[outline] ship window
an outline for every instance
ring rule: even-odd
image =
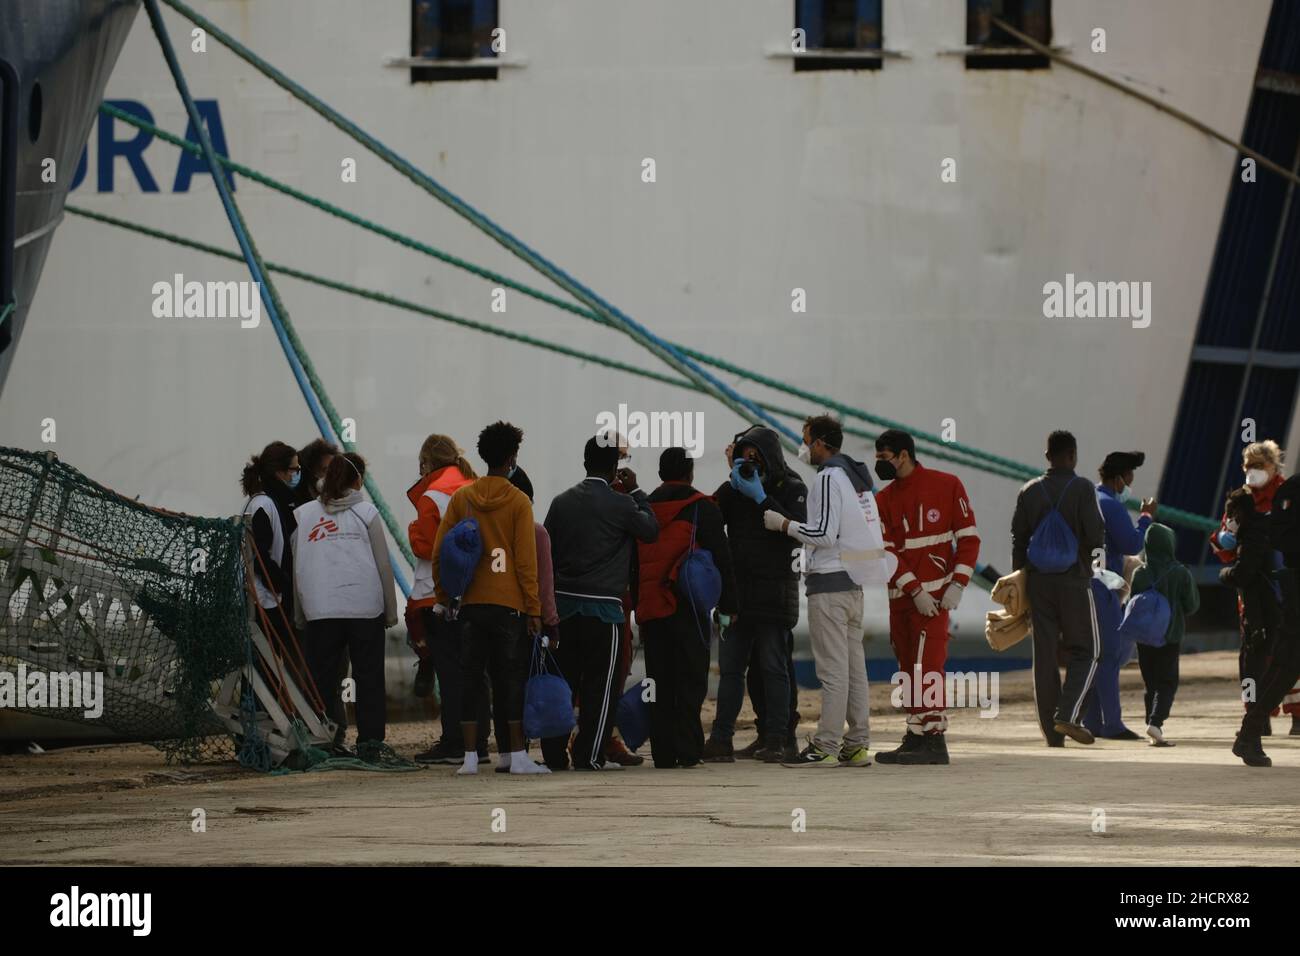
[[[882,45],[882,0],[795,0],[795,27],[804,31],[805,56],[796,55],[794,64],[795,72],[845,69],[880,69],[882,61],[880,53]]]
[[[412,59],[420,61],[411,66],[411,82],[428,82],[460,80],[497,79],[499,68],[481,61],[495,59],[498,54],[492,49],[493,31],[498,27],[498,0],[412,0]]]
[[[967,69],[1041,69],[1050,67],[1050,58],[1034,52],[1022,42],[993,23],[994,18],[1047,46],[1051,39],[1051,13],[1050,0],[967,0],[967,46],[973,48],[966,55]]]

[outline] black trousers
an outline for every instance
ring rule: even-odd
[[[381,742],[385,739],[386,724],[384,619],[382,615],[369,619],[323,619],[307,622],[305,654],[312,677],[322,695],[332,694],[338,678],[341,660],[345,651],[349,654],[356,688],[355,706],[358,742],[369,741]]]
[[[561,621],[559,628],[559,645],[554,654],[560,672],[574,691],[579,703],[578,733],[571,748],[575,768],[598,770],[603,766],[605,749],[611,734],[614,712],[622,687],[614,687],[623,624],[608,623],[597,618],[584,615],[575,615]],[[568,767],[567,737],[550,737],[542,740],[543,757],[548,767],[554,769]]]
[[[783,648],[784,665],[786,672],[785,680],[776,680],[777,692],[787,691],[788,701],[779,708],[779,716],[785,716],[785,743],[793,745],[796,741],[796,734],[800,718],[798,711],[798,688],[793,660],[793,631],[778,624],[765,622],[757,626],[764,629],[773,628],[778,630],[777,641]],[[768,715],[768,684],[763,659],[764,649],[760,640],[756,640],[749,667],[746,674],[746,686],[756,717],[755,725],[761,736],[771,736],[771,722]]]
[[[486,755],[488,726],[484,712],[488,704],[486,674],[492,690],[490,705],[497,724],[498,748],[503,753],[511,752],[508,734],[508,723],[522,721],[524,688],[528,671],[530,643],[524,618],[514,609],[493,605],[470,605],[461,609],[458,619],[461,633],[461,722],[476,722],[478,752]]]
[[[450,621],[433,613],[432,608],[422,608],[420,612],[423,621],[433,669],[438,682],[442,736],[446,743],[459,749],[463,744],[461,723],[462,717],[462,630],[459,620]],[[491,698],[485,673],[481,681],[483,688],[476,718],[479,724],[477,751],[482,758],[488,756],[488,729],[492,721]],[[509,734],[504,722],[497,720],[496,731],[498,750],[503,753],[509,753]]]
[[[1160,728],[1169,716],[1179,682],[1180,644],[1168,644],[1162,647],[1154,647],[1139,643],[1137,647],[1140,671],[1145,685],[1145,711],[1148,724]]]
[[[1081,724],[1084,700],[1092,686],[1101,653],[1101,639],[1089,580],[1069,574],[1043,574],[1030,570],[1027,575],[1027,590],[1031,608],[1035,697],[1041,729],[1049,742],[1062,739],[1054,729],[1054,722]],[[1066,674],[1062,684],[1058,659],[1058,646],[1065,660]]]
[[[1273,573],[1280,587],[1282,600],[1280,625],[1268,644],[1270,654],[1256,677],[1255,699],[1247,703],[1241,729],[1243,735],[1260,736],[1273,709],[1279,706],[1300,675],[1300,572],[1289,568]]]
[[[653,762],[656,768],[691,766],[700,762],[705,739],[700,714],[707,694],[710,648],[700,637],[699,629],[688,612],[646,622],[641,627],[641,637],[645,651],[646,674],[653,682],[654,696],[650,706],[650,732]],[[706,625],[703,634],[710,634]]]
[[[1247,681],[1253,682],[1256,692],[1256,699],[1270,660],[1273,656],[1275,644],[1279,644],[1275,632],[1262,628],[1247,632],[1243,629],[1242,642],[1239,652],[1239,680],[1243,693],[1246,693]]]
[[[1288,639],[1284,637],[1274,642],[1274,653],[1257,679],[1255,700],[1247,703],[1245,716],[1241,727],[1242,733],[1251,736],[1261,736],[1272,711],[1279,706],[1300,676],[1300,639]]]

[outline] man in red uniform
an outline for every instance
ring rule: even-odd
[[[975,518],[962,482],[954,475],[926,468],[916,460],[914,439],[908,433],[890,428],[876,439],[876,475],[890,482],[877,496],[887,548],[898,557],[898,569],[889,583],[890,639],[901,671],[906,676],[907,733],[898,749],[876,754],[879,764],[947,764],[949,760],[944,735],[948,725],[944,694],[949,612],[956,608],[975,568],[979,547]]]

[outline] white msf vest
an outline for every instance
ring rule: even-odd
[[[281,521],[276,507],[272,499],[264,493],[260,493],[250,498],[242,514],[250,517],[260,511],[264,512],[268,517],[272,528],[272,540],[270,555],[278,566],[282,566],[285,543]],[[278,606],[278,600],[259,575],[258,558],[254,555],[253,560],[255,588],[259,605],[265,609],[272,609]]]
[[[319,500],[313,500],[294,509],[298,523],[295,535],[295,580],[304,618],[309,621],[325,619],[365,619],[379,617],[385,609],[380,577],[369,538],[369,525],[379,514],[373,503],[362,501],[339,512],[327,512]]]

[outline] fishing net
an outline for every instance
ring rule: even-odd
[[[46,717],[101,726],[124,738],[154,742],[172,762],[225,758],[235,753],[229,728],[212,709],[212,701],[224,679],[247,663],[250,636],[243,562],[244,527],[241,520],[194,517],[150,508],[97,484],[50,454],[0,447],[0,669],[0,706]]]

